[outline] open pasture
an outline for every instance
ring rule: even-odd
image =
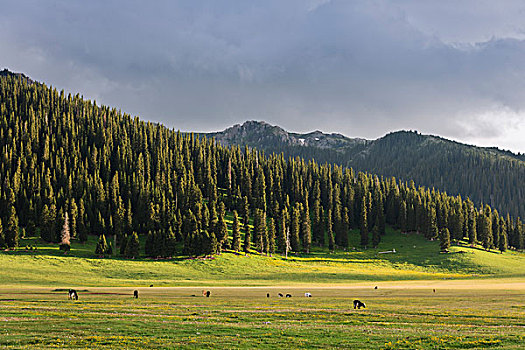
[[[105,288],[95,287],[77,288],[80,297],[78,301],[67,300],[67,292],[41,287],[0,288],[0,347],[10,349],[86,348],[97,349],[134,349],[147,348],[162,349],[185,348],[294,348],[447,349],[463,348],[478,349],[520,349],[525,341],[525,294],[524,281],[506,280],[430,281],[385,282],[377,284],[365,283],[337,286],[313,285],[266,287],[153,287],[133,288],[127,287]],[[368,309],[354,310],[351,303],[356,298],[366,303]],[[292,294],[293,298],[278,298],[278,292]],[[211,298],[202,297],[203,288],[211,291]],[[132,299],[134,289],[139,289],[139,299]],[[312,292],[313,298],[304,297],[305,292]]]

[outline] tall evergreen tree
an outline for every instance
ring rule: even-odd
[[[293,209],[292,214],[290,220],[290,243],[292,251],[297,252],[301,251],[300,250],[300,241],[299,237],[300,225],[300,210],[299,205],[296,205]]]
[[[368,244],[369,237],[368,233],[368,229],[367,210],[366,201],[365,197],[363,197],[363,201],[364,205],[362,206],[360,220],[360,224],[361,244],[363,246],[367,246]]]
[[[311,242],[311,235],[310,218],[308,208],[306,205],[302,213],[300,226],[302,241],[303,251],[308,254],[310,252]]]
[[[372,245],[375,249],[378,246],[381,240],[380,230],[378,225],[376,223],[372,229]]]
[[[335,249],[335,239],[333,231],[332,214],[330,209],[329,208],[327,215],[326,223],[328,240],[328,246],[330,251],[334,251]]]
[[[477,236],[476,225],[477,227],[476,220],[476,213],[474,209],[470,209],[468,216],[468,236],[469,244],[471,245],[476,244],[477,240]]]
[[[8,218],[6,226],[4,233],[5,241],[6,246],[10,248],[14,248],[18,247],[19,243],[19,236],[18,217],[17,217],[15,208],[12,204],[9,209]]]
[[[442,252],[447,252],[450,247],[450,233],[448,228],[444,228],[444,229],[440,231],[440,248]]]
[[[235,209],[233,212],[232,237],[232,250],[239,252],[241,249],[241,240],[240,225],[237,211]]]
[[[244,226],[245,232],[245,233],[243,245],[243,250],[245,253],[249,253],[249,251],[251,248],[251,236],[250,227],[247,225]]]
[[[270,218],[268,224],[268,237],[267,254],[272,255],[275,251],[275,238],[276,236],[275,223],[273,218]]]
[[[133,232],[129,238],[127,243],[126,246],[125,252],[125,256],[129,258],[137,258],[139,255],[139,249],[140,245],[138,236],[136,232]]]
[[[103,234],[102,233],[99,237],[98,244],[97,242],[95,253],[97,255],[100,257],[104,257],[106,255],[108,248],[108,247],[105,235]]]
[[[400,207],[398,219],[399,227],[402,233],[404,233],[408,231],[407,218],[407,209],[406,202],[403,200],[400,205]]]

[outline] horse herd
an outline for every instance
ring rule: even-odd
[[[68,299],[71,300],[78,300],[78,295],[77,291],[73,289],[69,289],[68,294]],[[361,302],[361,301],[357,299],[353,301],[353,305],[354,309],[357,309],[366,308],[366,307],[365,303]],[[211,291],[207,290],[203,290],[202,295],[209,298],[211,295]],[[286,294],[278,293],[278,297],[283,297],[290,298],[293,296],[292,295],[288,293]],[[139,295],[138,290],[134,290],[133,295],[133,296],[137,300]],[[307,292],[303,295],[306,297],[312,297],[312,293]],[[270,293],[267,293],[267,298],[270,298]],[[377,287],[374,288],[377,289]]]

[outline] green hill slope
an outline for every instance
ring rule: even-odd
[[[360,250],[357,246],[346,252],[331,253],[318,249],[308,255],[291,255],[287,259],[276,253],[273,257],[256,254],[237,254],[226,252],[211,259],[171,259],[163,260],[141,259],[132,260],[118,259],[100,259],[93,256],[95,240],[91,239],[84,244],[74,242],[70,254],[66,256],[54,245],[39,244],[37,239],[27,239],[22,243],[38,245],[38,250],[27,252],[23,249],[0,255],[0,265],[10,267],[2,272],[2,282],[4,286],[26,285],[55,287],[70,286],[162,286],[183,286],[218,285],[251,286],[310,284],[344,284],[367,281],[374,282],[385,281],[451,279],[478,277],[514,277],[525,278],[525,257],[523,253],[511,252],[499,253],[466,246],[453,246],[449,254],[439,254],[439,242],[426,240],[419,234],[403,234],[389,229],[377,249]],[[396,249],[396,253],[379,253]],[[351,235],[357,243],[357,232]]]

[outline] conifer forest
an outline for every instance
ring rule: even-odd
[[[437,189],[418,187],[412,182],[401,182],[393,178],[384,178],[335,165],[323,164],[297,157],[287,159],[281,154],[265,154],[254,149],[236,146],[224,147],[211,139],[177,131],[132,117],[119,111],[49,87],[14,76],[7,76],[0,79],[0,132],[1,154],[0,245],[10,248],[18,246],[21,235],[40,236],[43,240],[68,245],[71,238],[83,243],[89,235],[100,236],[96,255],[116,253],[129,258],[140,256],[159,257],[212,255],[224,250],[243,251],[255,250],[262,253],[309,252],[312,246],[326,247],[331,250],[348,248],[348,234],[359,232],[362,247],[377,246],[388,224],[405,232],[419,232],[430,240],[438,239],[444,252],[452,241],[467,238],[470,243],[501,250],[524,248],[524,227],[520,218],[497,212],[487,205],[478,207],[468,198],[449,196]],[[145,251],[139,251],[139,236],[146,236]],[[224,218],[233,214],[233,225],[229,228]]]

